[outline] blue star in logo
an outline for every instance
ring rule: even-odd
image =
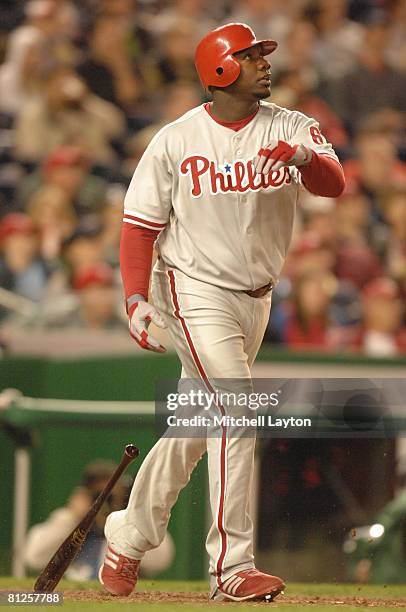
[[[227,163],[227,164],[224,165],[225,170],[227,173],[231,172],[231,165]]]

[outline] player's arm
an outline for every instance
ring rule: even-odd
[[[321,133],[316,123],[309,119],[303,118],[290,143],[280,140],[271,142],[259,151],[254,161],[254,167],[258,173],[267,174],[271,171],[276,171],[285,166],[296,166],[304,186],[313,194],[326,197],[337,197],[343,192],[345,184],[344,172],[334,151]]]
[[[125,295],[126,308],[129,320],[129,331],[132,338],[144,349],[159,352],[165,352],[165,348],[149,333],[148,328],[151,321],[158,326],[165,329],[166,325],[161,316],[154,306],[148,302],[148,290],[151,272],[153,251],[153,245],[159,234],[159,231],[129,224],[128,218],[124,217],[120,245],[120,266]]]
[[[155,137],[144,154],[137,167],[125,198],[123,222],[120,245],[120,266],[124,289],[126,306],[129,319],[129,329],[131,337],[144,349],[162,353],[166,349],[149,333],[148,328],[151,322],[162,328],[167,326],[154,306],[148,302],[148,294],[152,263],[154,243],[167,223],[171,206],[171,179],[165,159],[162,143]]]

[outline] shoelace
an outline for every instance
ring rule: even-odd
[[[122,563],[121,573],[128,579],[134,581],[138,578],[139,561],[127,558],[123,558]]]

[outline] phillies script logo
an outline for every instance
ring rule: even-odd
[[[209,186],[211,195],[215,195],[221,193],[236,192],[243,193],[249,191],[256,191],[264,189],[277,188],[286,183],[291,183],[291,178],[288,168],[284,167],[275,172],[270,172],[268,175],[256,174],[254,168],[252,161],[237,161],[233,163],[227,163],[219,167],[212,161],[203,156],[190,156],[183,160],[180,165],[180,172],[183,176],[189,174],[191,182],[191,195],[196,198],[201,196],[202,192],[202,181],[205,176]]]

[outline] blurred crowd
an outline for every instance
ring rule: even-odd
[[[341,158],[347,178],[346,190],[338,200],[318,198],[304,193],[300,202],[293,243],[280,283],[274,291],[271,318],[265,341],[303,350],[355,352],[375,356],[398,356],[406,353],[405,301],[406,291],[406,0],[219,0],[213,4],[198,0],[2,0],[0,17],[0,327],[12,322],[32,328],[124,329],[125,321],[118,265],[118,252],[124,194],[135,167],[153,134],[163,125],[206,100],[192,62],[196,43],[207,31],[228,21],[248,22],[259,37],[271,37],[279,41],[279,49],[272,57],[272,102],[313,116]]]

